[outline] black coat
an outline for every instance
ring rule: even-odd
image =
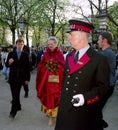
[[[105,95],[108,89],[109,73],[109,67],[106,58],[96,52],[92,49],[90,47],[87,52],[82,58],[79,63],[78,66],[73,66],[75,65],[71,64],[73,59],[71,57],[74,55],[73,52],[67,56],[65,69],[64,78],[62,89],[61,100],[59,107],[55,130],[99,130],[96,128],[101,128],[102,126],[102,111],[99,106],[99,102],[101,98]],[[83,94],[85,101],[84,105],[79,107],[74,107],[71,102],[72,98],[72,97],[77,94]]]
[[[7,67],[10,67],[9,80],[10,83],[15,82],[24,83],[24,81],[29,81],[30,79],[30,68],[29,57],[27,53],[23,52],[22,51],[21,56],[19,60],[18,61],[17,52],[15,51],[11,52],[10,52],[7,59],[6,64]],[[14,60],[13,64],[9,65],[8,61],[9,61],[10,58],[13,58]]]

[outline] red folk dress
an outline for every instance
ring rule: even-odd
[[[60,95],[62,86],[62,82],[64,69],[64,58],[62,52],[56,47],[54,51],[52,52],[48,47],[47,49],[43,56],[42,60],[38,65],[38,69],[36,79],[36,84],[37,96],[40,100],[42,104],[42,110],[47,116],[52,117],[56,117],[59,103],[60,103]],[[58,77],[59,77],[59,82],[51,82],[49,81],[49,77],[50,75],[54,75]]]

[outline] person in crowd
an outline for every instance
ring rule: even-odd
[[[30,64],[31,68],[32,73],[33,71],[36,67],[37,59],[37,55],[33,46],[32,45],[30,52],[30,62],[31,66]]]
[[[64,58],[62,52],[58,49],[57,45],[57,41],[56,37],[52,36],[50,38],[49,36],[47,43],[48,41],[48,47],[45,51],[42,57],[42,59],[39,63],[38,65],[38,69],[36,79],[36,84],[37,96],[40,100],[42,104],[42,109],[41,107],[42,112],[43,112],[49,117],[49,121],[48,125],[51,126],[53,125],[53,118],[57,116],[58,106],[60,102],[60,95],[62,86],[62,82],[64,69]]]
[[[99,52],[108,58],[107,59],[110,69],[110,74],[109,78],[110,76],[109,88],[107,93],[101,101],[101,107],[103,108],[105,105],[107,101],[111,96],[113,93],[115,85],[116,79],[116,72],[115,74],[116,70],[116,57],[115,53],[112,49],[111,47],[113,40],[113,36],[111,32],[106,31],[104,32],[103,32],[99,35],[98,40],[98,44],[102,51]],[[106,123],[103,119],[103,122],[104,128],[108,127],[107,121]]]
[[[38,65],[41,60],[44,53],[47,48],[47,46],[45,46],[41,48],[40,49],[37,54],[37,67]]]
[[[69,34],[68,39],[71,46],[74,50],[67,55],[66,59],[63,83],[62,88],[60,103],[59,107],[56,121],[55,130],[103,130],[102,117],[102,111],[100,108],[99,103],[102,98],[106,94],[108,89],[109,73],[109,65],[108,65],[106,57],[103,56],[90,47],[89,42],[89,38],[91,35],[92,29],[94,29],[94,25],[93,24],[88,22],[89,21],[74,19],[70,19],[69,21],[70,25],[70,29],[67,31]]]
[[[116,53],[116,71],[118,68],[118,53]]]
[[[2,63],[2,53],[1,55],[2,51],[2,48],[0,46],[0,70],[4,69],[3,68]]]
[[[116,71],[118,68],[118,41],[116,41]]]
[[[11,118],[15,118],[16,115],[19,110],[21,110],[20,98],[20,94],[21,86],[24,84],[28,85],[28,83],[30,80],[30,70],[29,57],[27,53],[23,52],[24,42],[22,39],[18,39],[16,42],[16,50],[12,52],[9,53],[8,56],[6,63],[6,66],[10,68],[9,77],[9,82],[12,96],[11,109],[9,117]]]
[[[10,68],[6,67],[5,63],[9,52],[8,53],[8,48],[7,47],[3,47],[1,54],[2,64],[3,68],[2,69],[2,73],[4,74],[6,82],[7,80],[8,82],[9,76],[9,69]]]
[[[42,56],[44,53],[44,49],[42,48],[40,48],[37,54],[37,67],[38,65],[41,60]]]
[[[26,99],[29,95],[29,89],[28,84],[23,84],[23,87],[25,92],[24,96]],[[30,48],[26,45],[24,43],[23,50],[23,51],[29,55],[29,59],[30,57]],[[18,38],[19,39],[23,40],[24,42],[24,35],[19,35]],[[16,48],[15,46],[13,50],[16,50]]]
[[[69,46],[68,48],[67,46],[67,51],[64,55],[63,53],[64,57],[65,61],[66,59],[66,57],[68,54],[69,53],[73,50],[73,48]]]

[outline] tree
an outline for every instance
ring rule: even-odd
[[[21,0],[1,0],[0,3],[0,9],[1,13],[0,18],[0,23],[4,24],[7,28],[8,26],[12,33],[12,43],[15,44],[15,38],[16,30],[18,27],[18,23],[21,17],[26,15],[24,14],[27,13],[36,3],[35,4],[31,2],[33,1],[31,0],[27,1]],[[26,8],[26,4],[27,6],[29,8]],[[30,6],[27,5],[30,4]]]
[[[35,14],[34,18],[35,24],[32,24],[35,26],[32,28],[36,30],[33,31],[34,33],[38,31],[39,33],[39,37],[37,37],[42,39],[38,41],[34,40],[32,40],[39,44],[42,43],[44,43],[44,41],[42,41],[45,37],[45,42],[47,38],[52,35],[52,36],[56,36],[60,35],[60,31],[62,35],[61,36],[61,40],[63,44],[64,42],[64,37],[65,29],[64,29],[67,17],[66,19],[65,14],[67,14],[63,12],[67,12],[65,10],[65,6],[68,1],[63,1],[65,2],[54,0],[47,0],[43,1],[41,6],[40,7],[40,12],[36,13]],[[36,39],[36,35],[38,34],[34,34]],[[37,26],[37,30],[36,28]]]
[[[113,5],[108,8],[108,11],[110,15],[110,17],[112,17],[116,24],[113,24],[115,23],[111,21],[109,24],[109,28],[112,32],[117,40],[118,38],[118,12],[117,14],[118,10],[118,2],[115,2]]]
[[[0,45],[2,45],[3,46],[8,44],[6,37],[7,30],[5,26],[4,28],[3,24],[0,29]]]

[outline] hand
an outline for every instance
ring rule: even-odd
[[[73,106],[77,107],[82,106],[83,106],[84,102],[84,98],[83,94],[76,94],[78,95],[74,95],[72,100],[76,99],[75,100],[77,101],[73,103]]]
[[[28,85],[28,81],[25,81],[25,85]]]
[[[11,65],[14,61],[13,57],[12,59],[11,57],[9,60],[9,65]]]

